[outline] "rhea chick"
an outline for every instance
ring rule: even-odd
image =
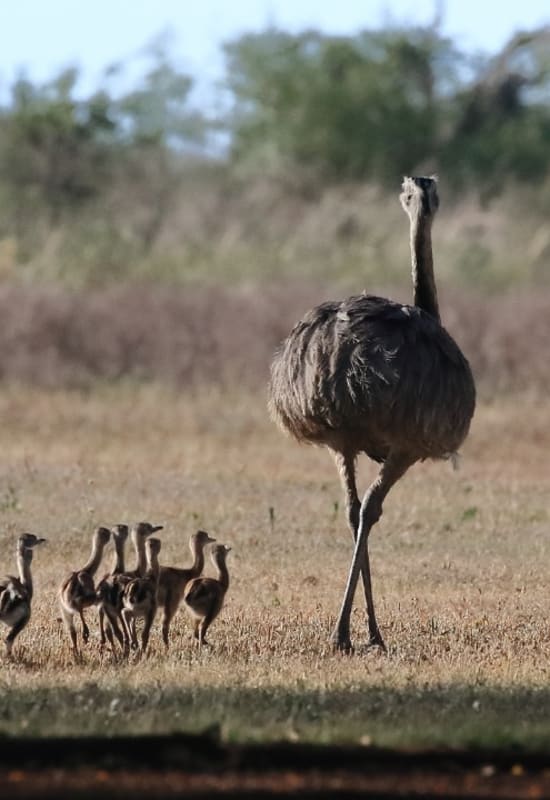
[[[129,532],[128,524],[117,524],[111,530],[115,551],[115,556],[112,571],[103,577],[97,586],[97,596],[100,632],[100,644],[102,648],[105,644],[106,636],[109,641],[113,655],[115,651],[114,636],[118,640],[120,645],[124,648],[124,637],[121,627],[122,594],[125,586],[132,578],[125,573],[125,547]]]
[[[64,580],[59,590],[59,599],[62,616],[70,637],[74,655],[78,658],[77,633],[73,618],[77,615],[80,617],[82,626],[82,639],[85,644],[89,638],[89,630],[84,617],[84,610],[96,604],[97,600],[94,578],[102,559],[104,549],[109,541],[111,534],[110,530],[99,526],[92,537],[92,551],[89,559],[81,569],[73,572]]]
[[[188,612],[194,620],[194,636],[198,641],[200,648],[204,644],[208,644],[205,637],[209,627],[219,614],[222,608],[229,585],[229,575],[226,564],[226,558],[231,548],[221,544],[214,544],[210,551],[210,557],[216,571],[216,577],[201,577],[193,579],[187,586],[184,595],[184,602]]]
[[[17,543],[16,557],[19,577],[9,575],[0,580],[0,621],[10,628],[9,632],[5,640],[7,657],[11,658],[13,644],[16,638],[28,623],[31,615],[31,603],[33,595],[33,585],[31,569],[34,547],[47,541],[30,533],[24,533],[19,536]]]
[[[146,653],[151,628],[156,612],[158,603],[157,598],[159,571],[159,563],[158,558],[161,548],[161,541],[157,538],[152,537],[146,540],[146,554],[147,566],[145,575],[131,580],[124,589],[122,600],[122,609],[121,613],[128,637],[133,648],[137,648],[136,619],[144,618],[144,623],[141,640],[141,654]]]
[[[188,583],[202,574],[204,567],[204,547],[216,541],[207,532],[200,530],[190,536],[189,545],[193,559],[192,565],[187,568],[180,568],[169,566],[161,566],[159,576],[158,599],[159,607],[163,609],[162,635],[165,646],[169,647],[169,634],[170,624],[183,598]]]

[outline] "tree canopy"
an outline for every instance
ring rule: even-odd
[[[352,37],[329,37],[312,30],[295,36],[275,29],[237,39],[226,45],[227,83],[234,104],[229,124],[233,160],[278,168],[287,165],[312,169],[329,180],[366,179],[385,183],[412,169],[443,169],[456,182],[496,186],[509,179],[532,181],[547,176],[550,156],[545,152],[550,120],[549,29],[516,36],[502,52],[491,59],[478,59],[459,52],[453,43],[432,28],[412,30],[364,31]]]
[[[194,97],[195,78],[182,69],[172,49],[160,38],[149,48],[142,77],[124,92],[113,92],[109,70],[98,88],[86,95],[79,88],[79,69],[69,67],[40,85],[21,75],[0,107],[0,239],[16,240],[18,259],[24,261],[39,251],[50,232],[64,225],[72,231],[82,221],[78,244],[80,260],[102,243],[99,257],[106,265],[148,253],[161,235],[165,218],[186,189],[188,165],[199,161],[222,164],[226,174],[315,178],[317,185],[356,182],[395,187],[403,173],[441,171],[456,191],[466,187],[488,198],[510,183],[542,184],[550,174],[550,27],[515,35],[501,52],[488,58],[465,54],[435,26],[415,29],[363,30],[351,36],[333,36],[310,30],[295,34],[272,28],[225,43],[224,95],[217,114],[207,114]]]

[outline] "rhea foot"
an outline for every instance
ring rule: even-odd
[[[383,653],[387,653],[387,648],[378,628],[375,627],[369,631],[370,635],[367,645],[368,650],[378,646]]]
[[[354,652],[354,648],[351,641],[350,634],[348,629],[337,626],[332,635],[331,640],[334,651],[337,652],[348,655],[352,655]]]

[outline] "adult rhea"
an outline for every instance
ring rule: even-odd
[[[356,542],[343,599],[332,640],[338,650],[351,651],[350,616],[359,574],[363,580],[371,645],[385,647],[375,616],[368,551],[368,535],[382,513],[382,504],[389,490],[417,460],[446,458],[455,453],[467,435],[475,405],[475,387],[469,364],[452,338],[441,325],[433,267],[431,228],[439,203],[435,178],[405,177],[399,201],[410,219],[410,227],[414,305],[405,305],[365,293],[337,302],[326,302],[310,311],[293,329],[276,354],[272,364],[269,403],[272,415],[281,427],[300,441],[326,445],[334,454],[345,492],[348,522]],[[355,460],[362,452],[381,464],[378,475],[360,502],[356,487]]]

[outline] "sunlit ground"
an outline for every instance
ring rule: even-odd
[[[217,723],[226,738],[345,740],[393,744],[515,742],[536,746],[550,737],[548,717],[550,636],[547,620],[550,413],[547,403],[519,397],[479,407],[457,472],[447,462],[416,464],[391,492],[371,539],[372,565],[379,620],[389,653],[365,652],[366,633],[360,595],[353,616],[354,657],[333,655],[329,641],[351,554],[351,539],[345,525],[338,476],[327,451],[297,445],[282,435],[268,419],[263,395],[209,391],[177,395],[161,388],[124,388],[82,394],[5,388],[0,395],[3,446],[0,469],[1,571],[14,572],[16,535],[28,529],[49,539],[34,559],[35,595],[32,620],[14,645],[14,663],[3,662],[0,683],[0,731],[31,734],[197,730]],[[169,653],[165,653],[156,621],[148,659],[115,664],[109,653],[100,653],[95,613],[88,613],[93,633],[80,664],[75,664],[58,613],[56,590],[65,573],[86,562],[94,527],[142,519],[163,524],[161,564],[188,565],[188,536],[200,526],[233,548],[228,560],[231,582],[225,608],[210,630],[210,649],[197,653],[183,608],[175,619]],[[376,466],[360,463],[360,482],[366,486]],[[108,571],[112,558],[110,549],[99,572]]]

